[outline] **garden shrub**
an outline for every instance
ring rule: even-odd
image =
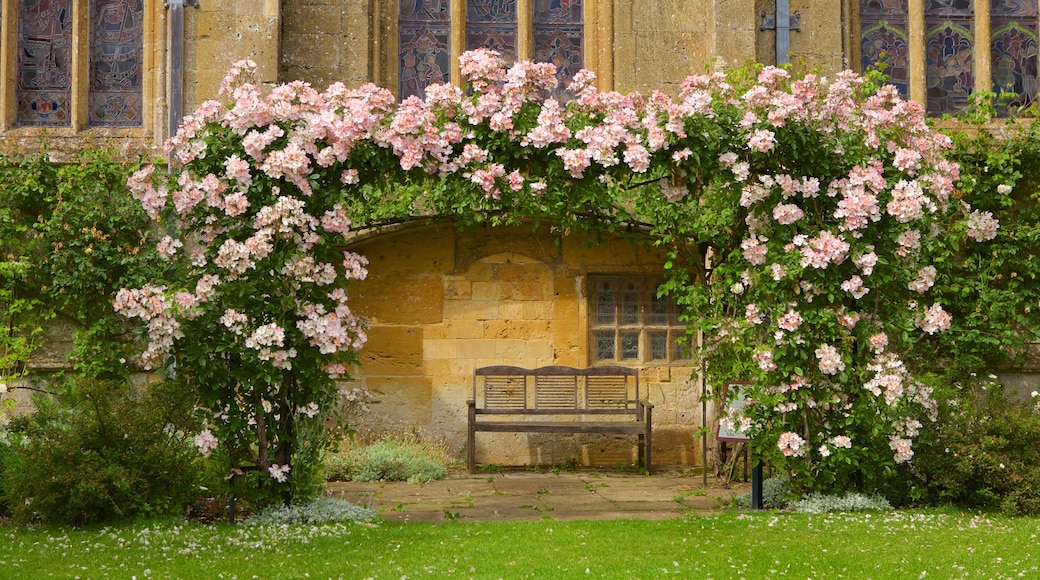
[[[18,521],[81,525],[144,516],[182,514],[187,504],[199,494],[200,470],[198,453],[185,433],[192,429],[183,422],[194,402],[180,392],[171,392],[162,384],[145,387],[83,379],[54,399],[42,396],[36,398],[37,411],[12,421],[12,455],[2,484],[12,513]]]
[[[371,444],[351,447],[339,453],[329,455],[325,462],[327,479],[333,480],[376,481],[380,480],[395,481],[406,481],[410,483],[425,483],[442,478],[447,474],[448,455],[442,445],[424,440],[414,435],[398,435],[388,434]]]
[[[791,481],[789,477],[785,475],[780,475],[763,480],[763,508],[768,509],[782,509],[786,507],[790,501],[790,497],[792,492]],[[737,497],[736,501],[738,506],[746,508],[751,508],[751,492],[749,491]]]
[[[893,509],[892,505],[884,498],[880,496],[870,496],[854,492],[850,492],[842,496],[814,493],[800,500],[789,502],[787,510],[797,513],[804,513],[815,514],[841,512],[870,511],[889,511]]]
[[[335,498],[314,498],[304,503],[296,505],[283,505],[271,506],[261,512],[250,517],[244,521],[244,525],[284,525],[333,523],[363,521],[370,521],[376,518],[376,512],[370,508],[361,507],[344,500]]]
[[[1040,414],[1035,399],[1027,400],[1008,392],[992,380],[984,384],[967,387],[944,408],[939,422],[925,431],[926,440],[916,457],[910,498],[934,504],[951,504],[963,507],[999,509],[1009,514],[1033,515],[1040,514]]]

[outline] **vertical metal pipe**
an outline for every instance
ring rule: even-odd
[[[790,19],[789,0],[776,0],[776,64],[779,66],[790,62],[789,54],[790,50]]]
[[[170,70],[169,79],[169,96],[168,100],[169,116],[168,137],[175,136],[183,116],[183,88],[184,28],[184,0],[168,0],[170,30],[169,63]]]

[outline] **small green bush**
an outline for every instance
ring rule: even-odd
[[[182,394],[155,388],[137,388],[131,385],[80,379],[57,399],[37,398],[37,410],[12,422],[12,445],[3,485],[12,515],[17,521],[80,525],[145,516],[180,515],[199,492],[200,456],[177,419],[188,416],[191,405]]]
[[[341,499],[331,498],[316,498],[302,504],[286,506],[272,506],[250,517],[242,523],[246,525],[283,525],[332,523],[366,521],[370,521],[376,519],[376,512],[368,508],[361,507]]]
[[[2,438],[0,438],[0,482],[4,481],[8,468],[8,464],[12,462],[13,454],[10,444],[6,439],[6,433],[4,433]],[[5,517],[10,515],[9,503],[6,494],[0,485],[0,517]]]
[[[886,499],[880,496],[869,496],[857,493],[848,493],[843,496],[820,494],[811,494],[803,499],[790,502],[786,509],[793,512],[815,514],[841,512],[872,511],[890,511],[894,508]]]
[[[330,480],[376,481],[380,480],[395,481],[406,481],[410,483],[425,483],[442,478],[447,474],[448,456],[442,445],[425,441],[415,435],[387,435],[368,445],[352,446],[344,451],[326,458],[326,477]]]
[[[763,480],[763,507],[767,509],[782,509],[787,507],[791,493],[791,481],[789,477],[785,475],[780,475]],[[745,508],[751,508],[751,492],[749,491],[737,497],[736,501],[738,506]]]
[[[974,508],[1000,509],[1009,515],[1040,515],[1040,413],[1035,400],[1026,400],[1007,393],[998,383],[990,383],[966,390],[943,409],[938,424],[928,425],[914,459],[915,477],[910,496],[914,501]]]

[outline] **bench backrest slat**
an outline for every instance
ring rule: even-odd
[[[514,412],[535,411],[547,413],[588,411],[593,413],[626,412],[637,412],[637,403],[640,399],[638,370],[626,367],[593,367],[581,369],[563,366],[547,366],[531,369],[513,366],[500,365],[474,369],[473,398],[477,399],[478,393],[483,396],[482,409],[489,411],[505,411]]]
[[[484,399],[486,408],[507,409],[525,409],[527,404],[526,377],[522,375],[502,375],[498,376],[486,376],[484,382]]]
[[[589,376],[586,380],[586,407],[592,409],[625,409],[628,405],[628,390],[626,377],[602,376]]]
[[[578,382],[576,376],[556,375],[535,375],[535,409],[576,409],[578,404]]]

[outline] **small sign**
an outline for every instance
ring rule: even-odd
[[[724,385],[721,394],[723,400],[727,400],[729,389],[736,389],[736,398],[725,406],[723,410],[727,416],[735,412],[742,417],[746,396],[744,392],[744,386],[749,383],[734,382]],[[742,431],[728,427],[717,421],[716,424],[716,440],[724,442],[748,442],[751,438]]]

